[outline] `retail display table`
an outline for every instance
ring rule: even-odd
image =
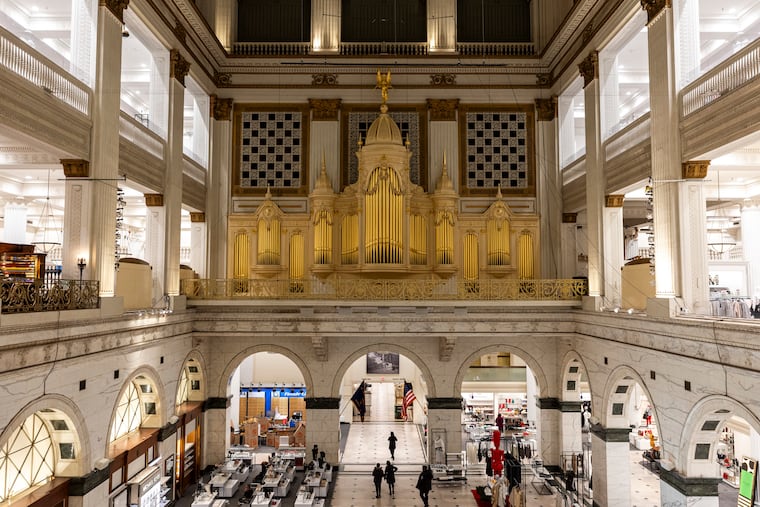
[[[193,503],[192,502],[191,507],[211,507],[213,506],[217,496],[216,493],[202,493],[195,496]]]
[[[294,504],[294,507],[310,507],[314,505],[315,497],[312,492],[308,491],[299,491]]]
[[[273,497],[272,493],[259,492],[253,496],[251,501],[250,506],[269,506]]]

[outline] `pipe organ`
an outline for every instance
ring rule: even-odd
[[[410,148],[403,141],[399,128],[387,113],[389,107],[383,102],[380,113],[357,148],[358,178],[339,193],[334,191],[328,176],[323,156],[321,171],[307,201],[308,212],[284,212],[268,191],[253,213],[236,213],[229,216],[230,276],[237,278],[272,278],[289,279],[291,288],[310,278],[328,279],[332,277],[397,278],[456,277],[473,282],[472,288],[476,291],[478,280],[501,277],[528,279],[537,277],[539,225],[538,217],[529,210],[518,213],[511,209],[497,188],[495,198],[478,198],[463,202],[450,179],[445,154],[440,176],[433,192],[427,193],[409,179]]]

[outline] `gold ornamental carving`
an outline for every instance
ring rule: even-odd
[[[647,24],[651,23],[666,7],[669,8],[671,7],[671,0],[641,0],[641,5],[643,9],[647,11]]]
[[[220,98],[215,95],[211,95],[210,105],[212,117],[217,121],[230,121],[232,112],[233,99],[229,98]]]
[[[591,22],[583,29],[582,36],[582,41],[584,45],[588,43],[592,38],[594,33],[594,28],[592,23]]]
[[[456,84],[456,75],[452,73],[440,73],[438,74],[432,74],[430,77],[430,84],[433,86],[452,86]]]
[[[215,71],[213,78],[214,84],[218,87],[229,87],[232,83],[232,77],[231,73],[223,73]]]
[[[335,73],[318,73],[316,74],[312,74],[312,86],[336,86],[338,83],[338,75]]]
[[[682,163],[682,178],[687,179],[702,179],[706,177],[710,161],[708,160],[693,160]]]
[[[181,54],[179,50],[175,49],[170,49],[170,77],[175,78],[184,88],[185,84],[185,78],[189,72],[190,64]]]
[[[553,79],[552,73],[539,73],[537,74],[536,75],[536,84],[539,86],[550,86]]]
[[[90,176],[89,171],[89,161],[82,159],[61,159],[60,162],[62,164],[65,177],[70,178],[86,178]]]
[[[205,213],[201,212],[190,212],[190,219],[191,223],[205,223],[206,219],[205,217]]]
[[[186,42],[186,37],[187,33],[185,28],[180,22],[180,21],[175,19],[175,25],[173,31],[179,42],[183,44]]]
[[[456,121],[456,114],[459,104],[459,99],[426,99],[427,106],[430,111],[432,121]]]
[[[151,193],[144,194],[145,202],[146,207],[162,207],[164,204],[164,198],[163,194]]]
[[[623,207],[624,199],[625,196],[622,194],[611,194],[605,196],[605,207],[610,208],[618,208]]]
[[[563,213],[562,216],[562,223],[577,223],[577,213]]]
[[[594,79],[598,78],[598,51],[593,51],[578,65],[580,74],[584,79],[584,87],[588,86]]]
[[[130,0],[99,0],[99,6],[104,6],[118,19],[120,23],[124,24],[123,12],[128,6]]]
[[[339,117],[339,111],[342,103],[341,99],[309,99],[309,105],[312,111],[314,121],[337,121]]]
[[[545,99],[537,98],[535,101],[537,116],[537,121],[551,121],[557,118],[557,100],[556,96]]]

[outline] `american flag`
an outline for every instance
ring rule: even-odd
[[[417,399],[413,391],[412,384],[408,382],[404,382],[404,395],[402,403],[402,417],[405,421],[407,418],[407,408]]]

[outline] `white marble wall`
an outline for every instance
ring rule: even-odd
[[[339,414],[337,409],[318,409],[310,408],[307,410],[306,423],[306,450],[311,449],[315,443],[319,446],[320,451],[324,451],[328,462],[337,464],[339,456],[340,436],[340,421]]]
[[[561,444],[560,437],[560,411],[557,409],[538,409],[537,434],[539,442],[539,447],[538,452],[545,465],[559,465]]]
[[[578,453],[582,451],[581,417],[580,412],[561,412],[560,417],[561,421],[560,428],[561,454]]]
[[[201,468],[211,464],[220,463],[226,460],[226,451],[229,446],[229,426],[226,415],[226,410],[222,409],[210,409],[203,412],[203,419],[202,436],[204,443],[202,458]]]
[[[446,438],[445,445],[445,453],[457,453],[462,451],[462,427],[461,410],[457,409],[428,409],[428,433],[429,437],[439,430],[445,431]],[[435,451],[433,447],[434,443],[432,438],[428,438],[428,459],[432,461]]]
[[[607,442],[592,434],[593,482],[594,504],[605,507],[622,506],[632,505],[631,500],[630,475],[630,451],[628,442]]]
[[[718,507],[719,503],[719,496],[697,497],[688,497],[675,489],[664,481],[660,481],[661,499],[661,507]]]

